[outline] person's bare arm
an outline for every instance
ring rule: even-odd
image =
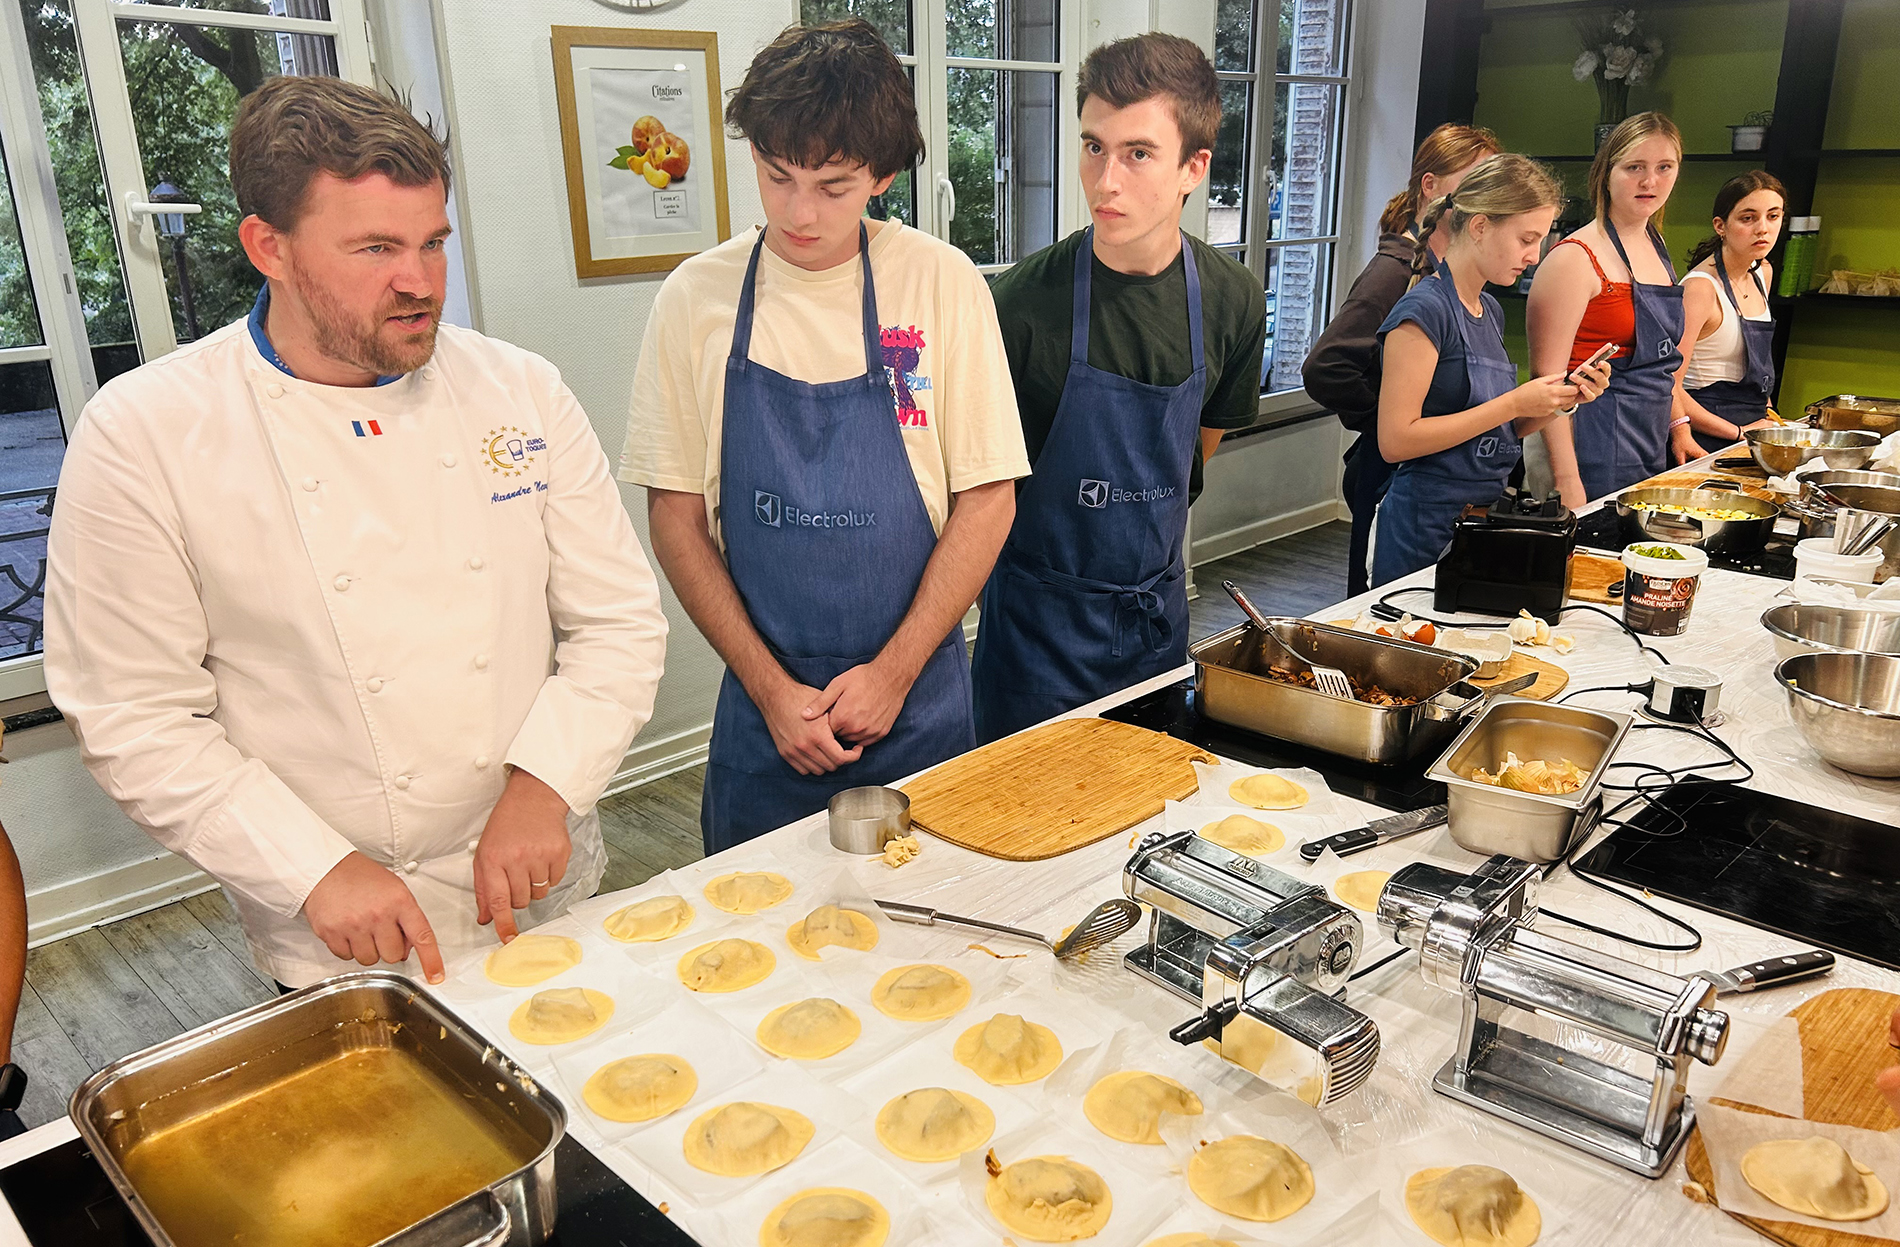
[[[1455,447],[1512,420],[1520,432],[1533,431],[1559,410],[1594,396],[1607,380],[1607,369],[1581,374],[1582,386],[1569,383],[1562,375],[1537,377],[1502,395],[1462,412],[1426,417],[1421,411],[1439,359],[1438,349],[1418,324],[1407,320],[1385,334],[1377,443],[1383,458],[1395,464]]]
[[[887,735],[924,664],[967,611],[987,580],[1016,515],[1014,481],[1002,480],[976,486],[955,495],[949,517],[925,569],[918,591],[899,627],[873,661],[843,672],[803,711],[809,720],[827,715],[836,736],[863,747]]]
[[[1526,322],[1532,374],[1539,377],[1564,372],[1588,303],[1602,288],[1580,247],[1554,248],[1537,269],[1527,301]],[[1557,417],[1543,428],[1556,486],[1565,505],[1575,508],[1587,501],[1578,466],[1570,417]]]
[[[11,1043],[19,1004],[23,990],[26,964],[27,912],[23,878],[18,859],[4,828],[0,826],[0,1063],[12,1061]]]
[[[648,488],[649,534],[656,559],[685,609],[761,711],[781,756],[800,774],[826,774],[861,757],[861,750],[840,744],[826,720],[807,720],[801,713],[819,691],[798,683],[777,661],[749,619],[727,567],[710,535],[703,494]]]
[[[1725,312],[1712,284],[1703,280],[1689,281],[1682,282],[1685,330],[1679,345],[1683,363],[1674,374],[1675,399],[1672,404],[1671,422],[1686,414],[1690,420],[1688,428],[1731,440],[1739,440],[1741,435],[1733,423],[1708,411],[1687,390],[1684,379],[1697,344],[1719,328]],[[1678,426],[1672,423],[1671,436],[1678,456],[1686,449],[1680,444],[1685,437],[1697,452],[1688,458],[1700,457],[1700,446]],[[1678,463],[1688,461],[1678,457]]]

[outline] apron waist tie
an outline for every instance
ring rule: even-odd
[[[1124,638],[1132,621],[1139,627],[1142,645],[1147,653],[1164,652],[1173,641],[1173,627],[1165,612],[1165,600],[1154,588],[1173,570],[1168,568],[1135,585],[1124,585],[1081,577],[1057,570],[1041,560],[1033,560],[1006,550],[1004,556],[1032,576],[1048,584],[1077,593],[1114,597],[1116,601],[1116,627],[1110,655],[1117,658],[1124,657]]]

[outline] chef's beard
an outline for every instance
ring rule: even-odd
[[[370,318],[359,318],[334,297],[328,289],[293,267],[290,282],[309,313],[318,350],[327,358],[382,376],[404,375],[430,360],[435,348],[442,299],[419,300],[397,296],[387,300]],[[395,340],[386,339],[388,317],[427,312],[431,318],[428,329],[420,335],[405,334]]]

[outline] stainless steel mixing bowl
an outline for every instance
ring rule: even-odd
[[[1873,777],[1900,777],[1900,656],[1865,653],[1840,652],[1801,654],[1784,660],[1776,667],[1776,676],[1787,691],[1791,718],[1811,746],[1829,762],[1842,770]]]
[[[1798,426],[1744,430],[1744,437],[1755,462],[1772,475],[1783,476],[1817,457],[1824,459],[1830,468],[1838,470],[1856,470],[1864,468],[1872,459],[1881,441],[1880,435],[1866,430],[1828,430]]]
[[[1900,611],[1823,605],[1782,604],[1768,609],[1761,617],[1761,623],[1773,638],[1778,662],[1802,653],[1865,652],[1900,655]]]

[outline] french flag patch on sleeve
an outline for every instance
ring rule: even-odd
[[[374,420],[367,421],[351,421],[356,437],[377,436],[382,436],[383,432],[378,421]]]

